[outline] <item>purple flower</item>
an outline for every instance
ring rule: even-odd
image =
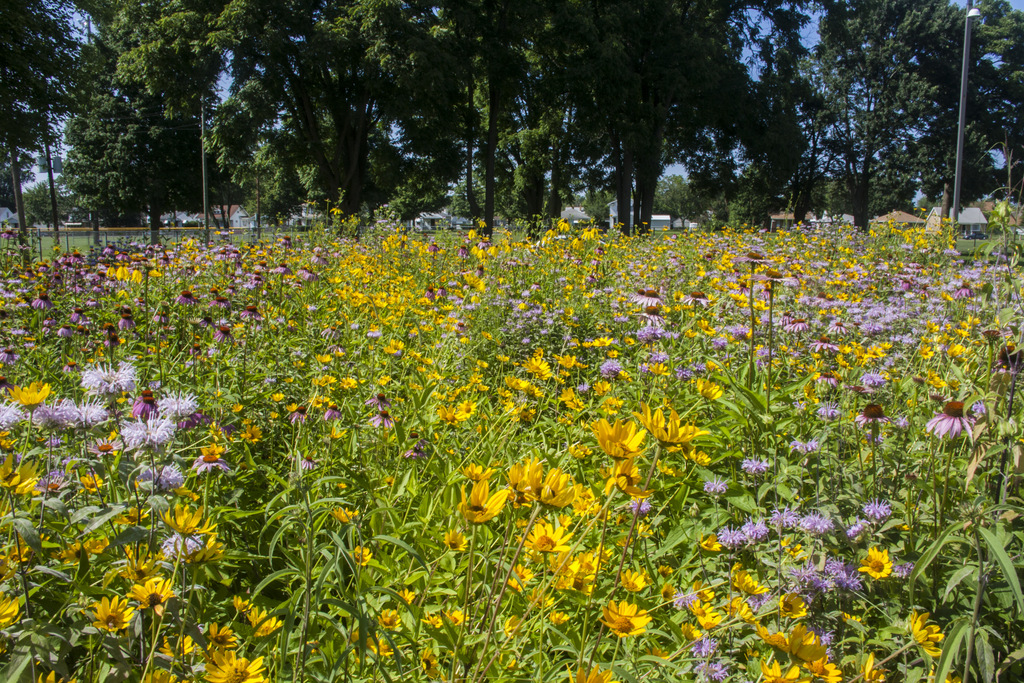
[[[715,477],[710,480],[705,482],[703,486],[703,490],[710,495],[717,497],[723,494],[727,491],[728,485],[726,481],[718,477]]]
[[[383,393],[378,393],[365,401],[365,405],[369,406],[378,410],[385,410],[391,407],[391,403]]]
[[[769,529],[763,520],[750,520],[744,524],[741,530],[749,543],[755,543],[763,540],[769,536]]]
[[[847,530],[846,534],[849,540],[855,540],[868,529],[868,523],[864,520],[858,518],[854,522]]]
[[[370,423],[379,428],[389,429],[394,426],[394,421],[387,410],[380,410],[370,418]]]
[[[317,464],[312,453],[306,452],[298,456],[299,465],[303,470],[310,471],[316,468]]]
[[[703,636],[691,645],[691,650],[695,657],[702,658],[710,657],[716,650],[718,646],[717,641],[707,636]]]
[[[199,408],[198,399],[192,394],[179,392],[163,396],[157,400],[157,407],[160,414],[174,421],[178,421],[194,414]]]
[[[632,500],[629,505],[632,512],[641,517],[646,516],[652,508],[650,501],[646,498],[641,498]]]
[[[796,512],[791,510],[787,507],[774,510],[769,519],[771,526],[777,529],[791,529],[797,527],[800,522],[800,519]]]
[[[208,454],[201,455],[193,461],[192,469],[198,473],[203,473],[212,471],[218,469],[225,472],[230,470],[229,464],[215,452],[211,452]]]
[[[157,469],[149,468],[144,469],[139,475],[136,480],[137,483],[151,482],[154,489],[164,491],[177,489],[182,487],[184,483],[184,477],[180,470],[174,465],[168,465]]]
[[[720,683],[728,678],[729,672],[726,664],[720,661],[713,662],[702,662],[694,669],[702,679],[712,681],[715,683]]]
[[[826,402],[819,406],[816,412],[819,418],[829,422],[833,421],[839,418],[841,414],[841,412],[837,404],[830,402]]]
[[[600,366],[600,374],[606,379],[612,379],[617,378],[623,369],[621,364],[617,361],[613,359],[609,359]]]
[[[899,578],[905,579],[908,578],[913,571],[915,564],[911,562],[909,563],[894,564],[893,569],[893,575]]]
[[[677,592],[673,599],[673,604],[676,609],[686,609],[699,600],[697,593],[691,593]]]
[[[964,403],[957,401],[951,401],[945,404],[943,411],[937,414],[926,424],[925,431],[931,433],[940,438],[946,437],[953,439],[965,432],[973,439],[971,428],[974,423],[974,418],[964,417],[963,412]]]
[[[176,424],[168,419],[160,417],[145,421],[127,422],[122,429],[121,437],[127,449],[136,450],[147,448],[160,450],[170,442],[174,435],[176,428]]]
[[[744,533],[740,530],[726,526],[719,530],[717,536],[718,540],[722,545],[731,549],[736,549],[746,544],[747,539]]]
[[[811,535],[820,536],[830,532],[834,529],[834,525],[832,521],[818,512],[811,512],[800,519],[800,528]]]
[[[875,523],[879,523],[885,521],[892,513],[891,507],[887,502],[877,499],[867,503],[863,507],[863,512],[868,519]]]
[[[769,468],[769,462],[766,460],[760,460],[749,458],[742,460],[741,469],[748,474],[754,476],[759,476],[765,474]]]

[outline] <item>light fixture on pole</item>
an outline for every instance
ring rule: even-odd
[[[970,46],[972,20],[981,16],[980,10],[971,6],[971,0],[968,0],[967,13],[965,22],[964,45],[961,79],[961,90],[960,94],[958,132],[956,152],[954,187],[952,207],[953,219],[958,222],[961,211],[960,205],[962,180],[961,176],[966,118],[966,108],[968,77]]]

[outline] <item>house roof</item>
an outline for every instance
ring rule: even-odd
[[[794,220],[794,213],[777,213],[775,214],[771,214],[770,217],[771,220],[788,220],[790,221]]]
[[[917,225],[926,223],[926,220],[920,217],[901,210],[895,210],[884,215],[876,217],[871,220],[872,223],[887,223],[891,221],[896,224],[913,224]]]
[[[961,224],[987,224],[988,222],[984,214],[980,208],[976,207],[967,207],[961,211],[958,217],[958,222]]]

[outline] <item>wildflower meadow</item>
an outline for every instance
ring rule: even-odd
[[[561,223],[536,240],[500,232],[490,242],[471,232],[415,236],[383,217],[355,241],[323,228],[262,243],[200,242],[60,254],[25,265],[11,239],[3,240],[0,322],[0,678],[5,681],[276,683],[315,681],[757,682],[1012,681],[1024,678],[1022,439],[1020,270],[1013,245],[963,257],[946,234],[889,226],[814,232],[658,234],[634,237]]]

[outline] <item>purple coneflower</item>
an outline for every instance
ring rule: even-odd
[[[147,389],[142,391],[140,395],[134,400],[132,410],[132,417],[136,419],[147,420],[152,416],[158,415],[158,410],[157,401],[154,396],[152,391]]]
[[[881,406],[877,404],[867,404],[864,408],[862,413],[855,418],[855,422],[862,427],[867,427],[890,422],[889,418],[885,416],[884,412]]]
[[[317,463],[310,452],[305,452],[298,456],[298,463],[301,469],[308,471],[315,469],[317,465]]]
[[[213,337],[216,342],[221,342],[230,341],[232,338],[232,333],[230,325],[219,325],[214,330]]]
[[[52,309],[54,305],[46,293],[40,293],[31,303],[31,308],[38,310],[47,310]]]
[[[642,307],[660,307],[662,300],[658,289],[649,288],[640,289],[630,296],[631,300]]]
[[[387,410],[382,409],[370,418],[370,423],[377,427],[388,429],[392,428],[394,425],[394,421]]]
[[[378,393],[368,399],[364,402],[366,405],[379,410],[384,410],[391,407],[391,403],[383,393]]]
[[[16,362],[20,356],[16,353],[14,349],[10,347],[7,347],[0,350],[0,364],[12,364]]]
[[[964,403],[959,401],[951,401],[946,403],[942,411],[934,416],[926,425],[925,430],[940,438],[947,437],[951,439],[955,438],[965,431],[971,437],[971,427],[974,423],[974,418],[965,417],[963,413]]]
[[[305,423],[307,418],[307,408],[301,405],[296,407],[294,411],[291,412],[289,419],[292,424],[301,423]]]
[[[331,421],[340,419],[343,416],[337,405],[332,403],[327,406],[324,413],[323,418],[326,421]]]
[[[176,297],[175,302],[180,305],[198,305],[199,301],[195,297],[191,290],[184,290],[179,293],[178,297]]]
[[[240,318],[244,320],[254,320],[259,321],[263,319],[256,306],[252,305],[247,305],[239,315]]]
[[[193,463],[192,469],[199,473],[208,472],[217,469],[224,471],[229,471],[230,467],[226,460],[220,457],[220,453],[215,451],[198,456]]]

